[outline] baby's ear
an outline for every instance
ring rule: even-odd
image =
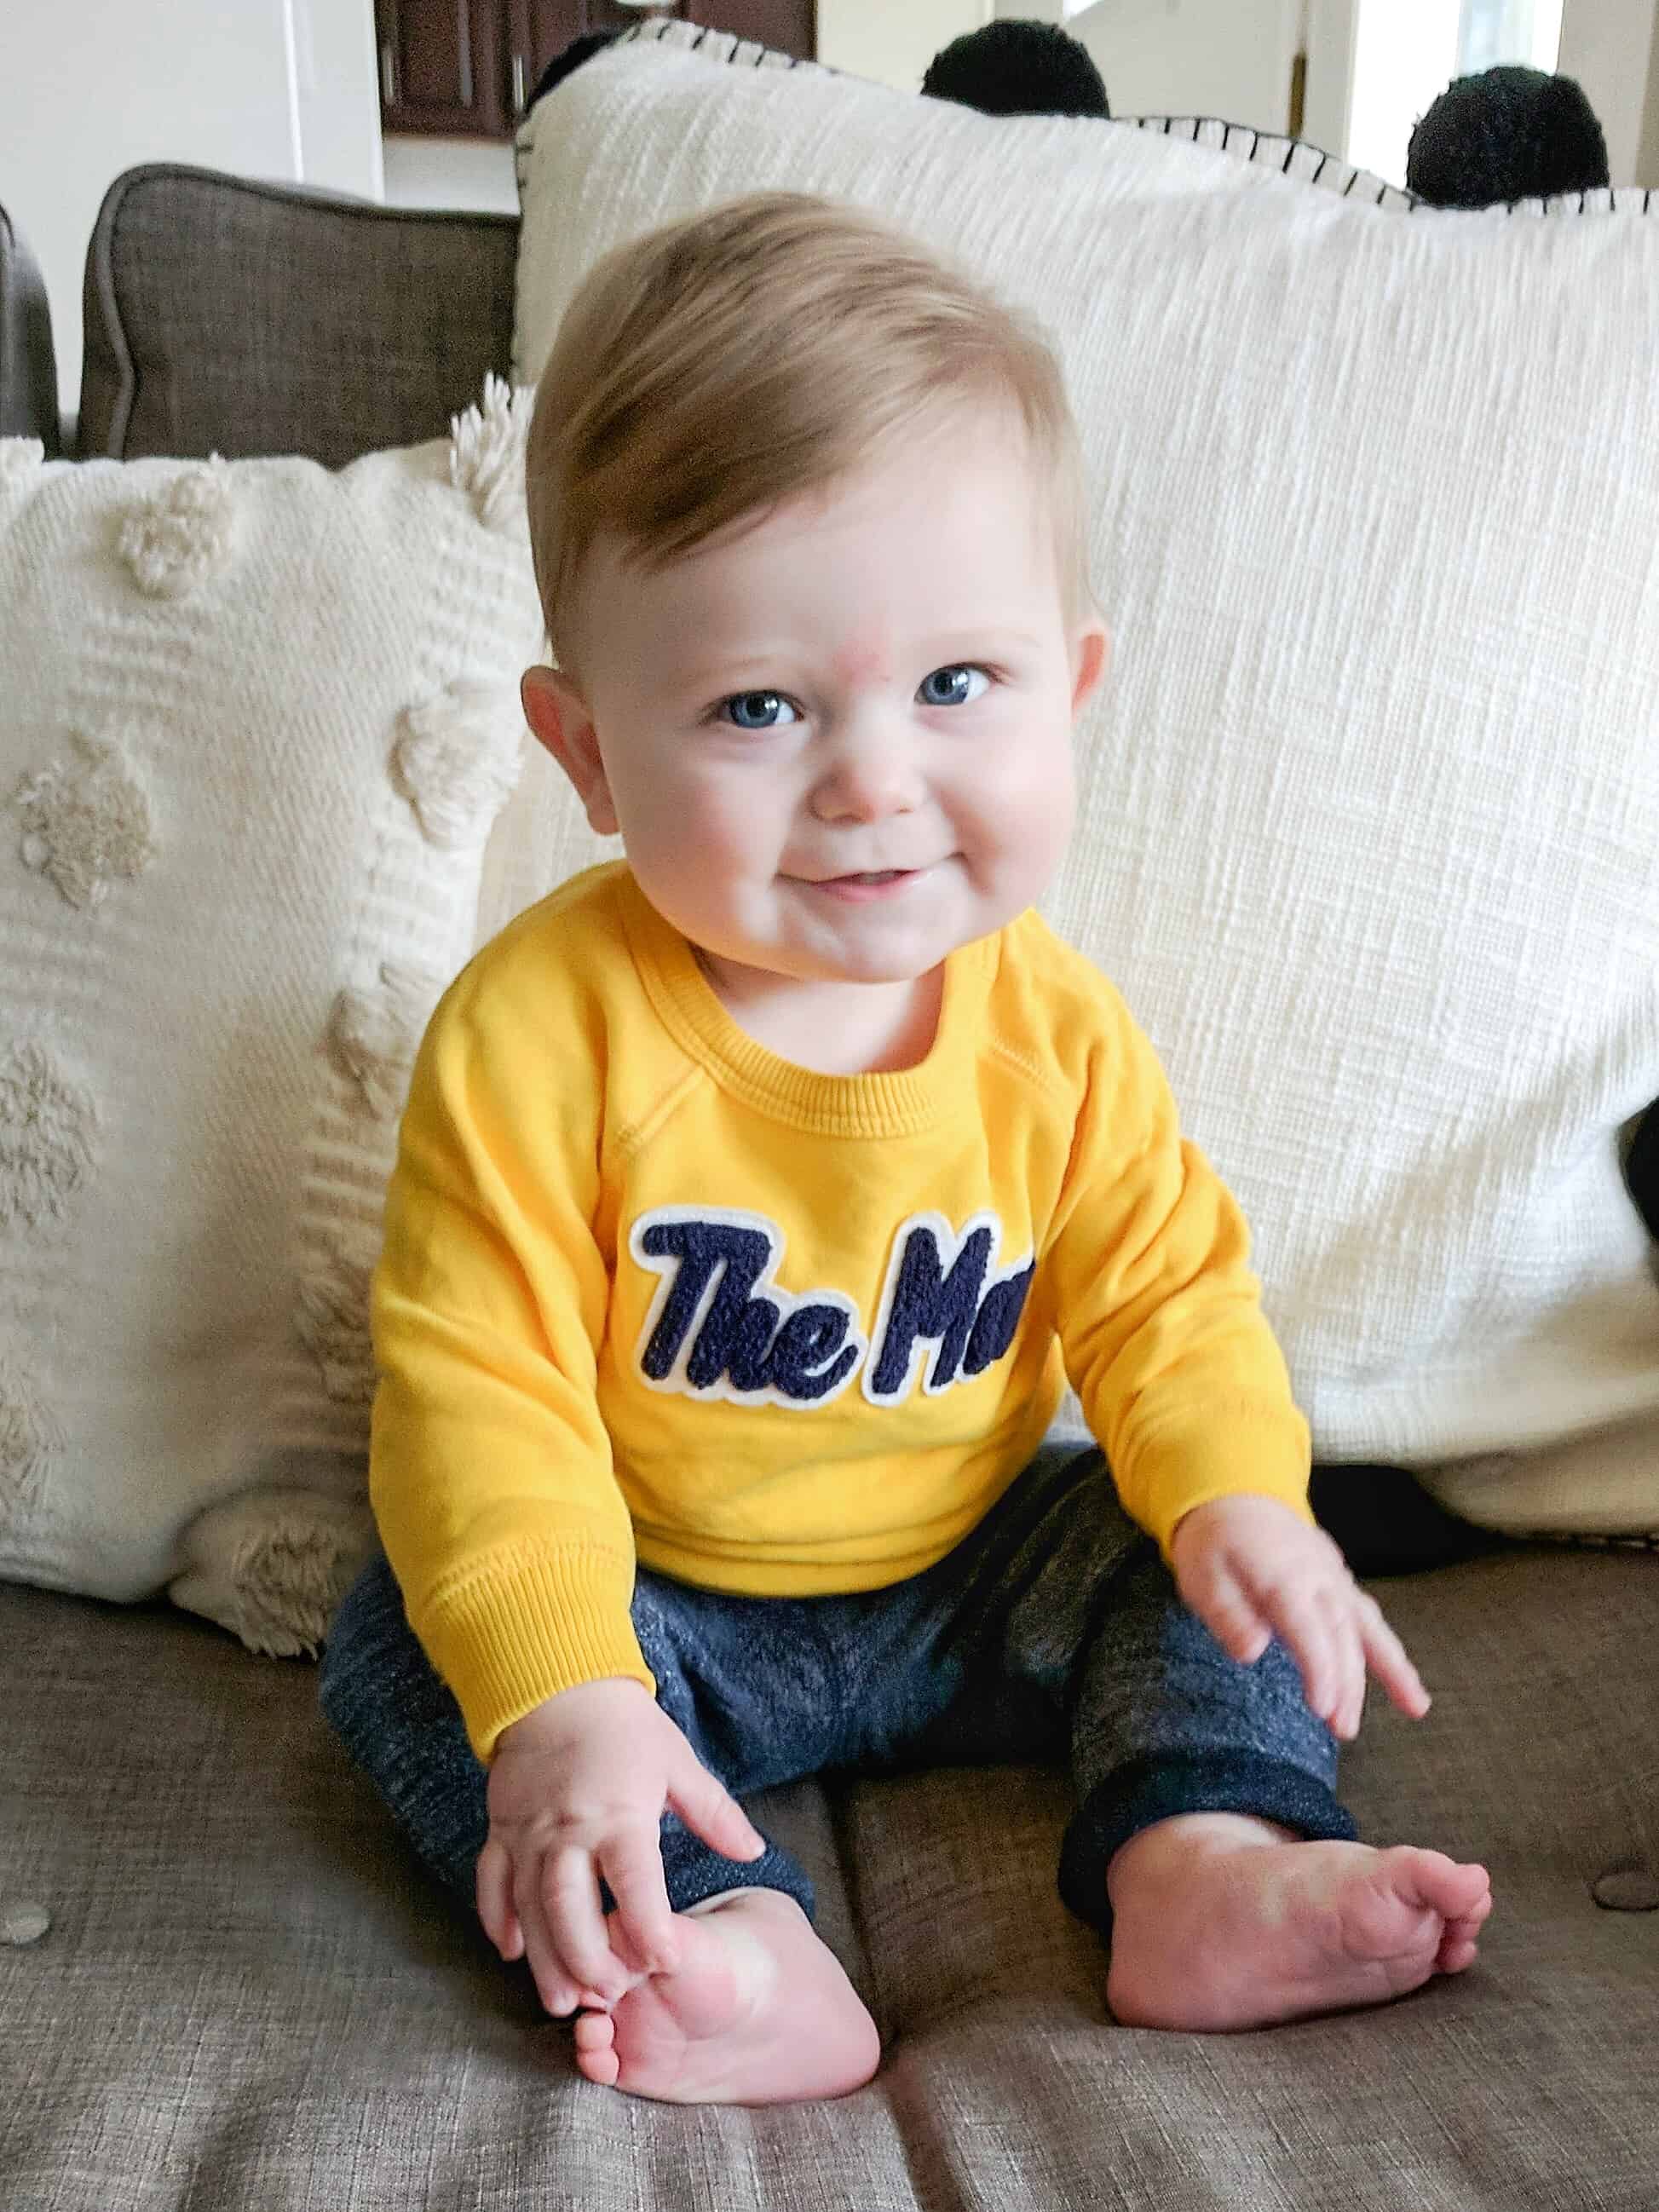
[[[1103,623],[1097,618],[1085,624],[1073,639],[1072,656],[1073,719],[1080,714],[1104,676],[1110,659],[1110,636]]]
[[[559,670],[538,665],[526,671],[521,679],[520,694],[525,716],[533,735],[562,767],[580,797],[591,827],[599,835],[617,834],[620,829],[591,715],[575,684]]]

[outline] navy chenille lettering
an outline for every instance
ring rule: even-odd
[[[953,1381],[973,1329],[994,1240],[992,1228],[981,1225],[970,1233],[947,1273],[940,1266],[939,1240],[931,1226],[919,1222],[906,1237],[878,1364],[868,1383],[868,1395],[874,1398],[896,1397],[907,1388],[916,1340],[936,1340],[937,1346],[927,1388],[938,1392]]]
[[[890,1262],[873,1349],[862,1334],[852,1299],[831,1288],[801,1296],[782,1290],[773,1279],[785,1251],[783,1233],[763,1215],[667,1207],[636,1218],[629,1242],[635,1258],[662,1279],[638,1358],[644,1377],[662,1388],[806,1407],[836,1395],[870,1355],[863,1388],[871,1402],[896,1404],[909,1392],[925,1346],[934,1347],[923,1387],[932,1395],[982,1372],[1012,1346],[1034,1277],[1032,1261],[1012,1273],[990,1276],[1001,1230],[994,1216],[974,1216],[960,1239],[941,1215],[914,1216],[900,1228]]]
[[[1011,1347],[1035,1273],[1035,1261],[1012,1275],[994,1285],[985,1296],[971,1331],[962,1364],[964,1376],[976,1376],[994,1361],[1002,1357]]]
[[[722,1275],[714,1304],[698,1334],[687,1374],[696,1387],[708,1387],[723,1370],[734,1347],[739,1320],[749,1295],[768,1266],[772,1246],[765,1233],[706,1220],[680,1219],[645,1226],[640,1238],[641,1251],[651,1256],[678,1259],[680,1262],[659,1321],[642,1357],[643,1371],[654,1381],[667,1377],[712,1280]],[[720,1355],[709,1367],[717,1343]]]
[[[685,1364],[685,1384],[695,1392],[709,1392],[726,1377],[735,1392],[751,1396],[770,1390],[788,1400],[811,1404],[844,1382],[860,1357],[863,1343],[847,1344],[852,1319],[847,1306],[825,1300],[790,1302],[786,1292],[766,1296],[757,1289],[783,1247],[781,1235],[732,1223],[681,1218],[641,1223],[636,1235],[641,1256],[678,1262],[653,1334],[641,1355],[642,1370],[654,1382],[668,1379],[701,1312]]]
[[[787,1397],[808,1403],[821,1398],[839,1385],[856,1365],[860,1354],[859,1346],[844,1345],[850,1322],[845,1309],[830,1304],[809,1303],[799,1306],[781,1328],[772,1351],[771,1377],[774,1387]]]

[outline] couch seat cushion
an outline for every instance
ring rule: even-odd
[[[1376,1706],[1346,1766],[1345,1790],[1372,1840],[1422,1840],[1488,1861],[1498,1900],[1476,1966],[1384,2009],[1213,2039],[1121,2029],[1105,2014],[1096,1942],[1057,1902],[1052,1869],[1067,1800],[1058,1777],[1024,1768],[799,1788],[766,1808],[819,1882],[823,1923],[878,2014],[887,2051],[874,2082],[846,2100],[788,2109],[690,2109],[632,2101],[575,2075],[567,2029],[538,2015],[531,1990],[423,1882],[316,1714],[312,1668],[252,1659],[219,1632],[161,1606],[123,1610],[28,1589],[0,1588],[0,1705],[10,1720],[0,1827],[0,1902],[36,1900],[53,1918],[40,1941],[0,1950],[0,2161],[7,2202],[35,2212],[416,2212],[707,2206],[710,2212],[1049,2212],[1064,2206],[1328,2212],[1650,2212],[1659,2158],[1659,1914],[1602,1910],[1591,1885],[1613,1868],[1659,1868],[1659,1562],[1523,1550],[1388,1584],[1386,1603],[1437,1698],[1420,1728]]]

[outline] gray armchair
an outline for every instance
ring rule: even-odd
[[[48,458],[61,451],[57,373],[49,301],[40,270],[3,208],[0,206],[0,435],[40,437]]]
[[[510,360],[518,220],[511,215],[402,210],[167,163],[132,168],[111,185],[95,224],[87,262],[79,449],[83,458],[301,453],[335,467],[364,453],[446,434],[451,416],[477,399],[487,371],[507,374]]]

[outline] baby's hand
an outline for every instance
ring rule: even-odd
[[[678,1943],[663,1872],[658,1832],[666,1806],[715,1850],[734,1859],[753,1859],[765,1843],[642,1683],[623,1677],[579,1685],[550,1698],[501,1733],[488,1782],[489,1832],[476,1869],[477,1911],[486,1933],[506,1960],[526,1956],[547,2011],[567,2014],[581,2004],[613,2005],[647,1972],[672,1970]],[[608,1920],[601,1908],[601,1873],[617,1901]]]
[[[1301,1668],[1308,1705],[1342,1739],[1358,1735],[1368,1669],[1382,1685],[1396,1706],[1412,1717],[1422,1717],[1431,1703],[1419,1675],[1375,1601],[1357,1586],[1335,1542],[1281,1502],[1267,1496],[1238,1494],[1212,1500],[1186,1514],[1177,1524],[1171,1543],[1172,1563],[1181,1596],[1234,1659],[1248,1664],[1259,1658],[1277,1632]]]

